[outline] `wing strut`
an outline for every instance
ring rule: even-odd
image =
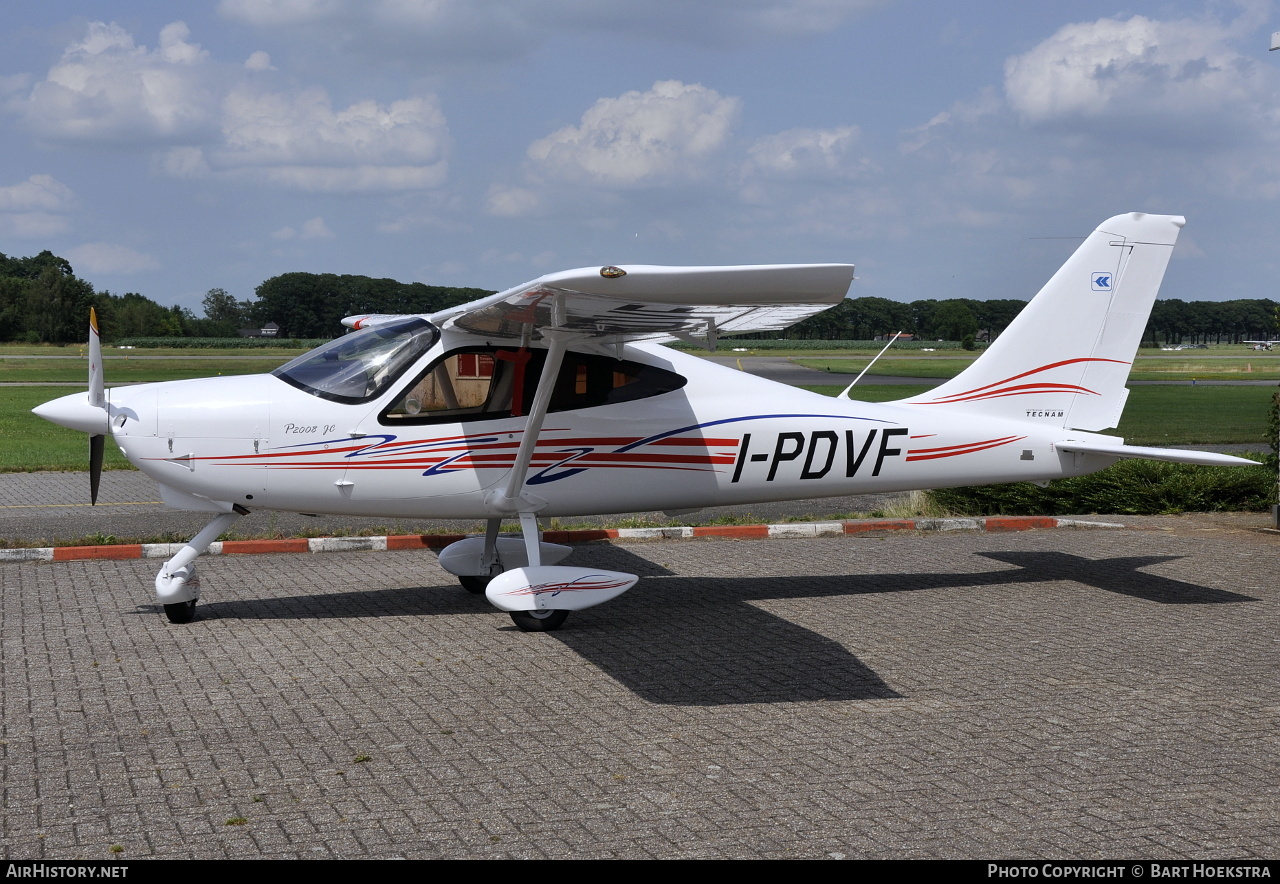
[[[530,566],[537,567],[541,562],[536,512],[546,504],[545,500],[522,491],[555,386],[555,382],[572,333],[553,329],[546,329],[541,333],[548,342],[547,354],[515,461],[504,490],[492,492],[485,501],[487,508],[496,513],[519,515]]]

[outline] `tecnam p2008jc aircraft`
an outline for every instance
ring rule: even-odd
[[[1037,481],[1087,474],[1127,457],[1206,464],[1248,464],[1246,460],[1218,454],[1134,447],[1096,431],[1116,426],[1128,393],[1124,385],[1183,218],[1135,213],[1112,218],[1100,225],[986,352],[957,377],[918,397],[879,405],[823,396],[760,379],[662,346],[662,340],[699,338],[712,348],[719,335],[782,329],[843,300],[854,271],[844,264],[706,267],[606,266],[561,272],[465,305],[428,315],[348,317],[353,331],[264,375],[167,382],[104,390],[97,330],[91,327],[89,391],[44,403],[34,411],[49,421],[90,433],[94,495],[104,436],[111,436],[129,461],[157,481],[166,505],[218,515],[161,568],[155,583],[158,601],[174,623],[192,620],[199,590],[194,561],[218,535],[251,509],[387,517],[487,519],[487,533],[454,543],[441,551],[439,564],[529,630],[557,629],[569,612],[608,601],[637,583],[636,575],[559,564],[572,550],[541,541],[538,518],[652,510],[689,511],[706,506],[1002,482]],[[502,519],[518,519],[522,537],[500,535]]]

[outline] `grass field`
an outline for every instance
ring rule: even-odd
[[[184,379],[223,375],[238,375],[270,372],[288,360],[291,356],[282,356],[263,358],[255,354],[253,358],[191,359],[104,357],[104,377],[110,383],[136,383]],[[84,384],[87,378],[87,360],[67,359],[6,358],[0,361],[0,383],[19,383],[58,382]]]
[[[198,349],[182,348],[132,348],[122,349],[103,344],[103,358],[146,357],[157,356],[202,358],[211,357],[256,358],[281,357],[288,358],[303,353],[303,349],[283,347],[225,348],[202,348]],[[86,348],[85,344],[61,345],[36,345],[7,343],[0,345],[0,358],[28,356],[45,357],[71,357],[86,358]]]

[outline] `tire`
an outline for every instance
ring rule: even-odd
[[[509,612],[511,618],[517,627],[524,631],[545,632],[554,631],[560,628],[567,619],[569,612],[565,610],[545,610],[541,611],[515,611]]]
[[[462,587],[468,592],[474,594],[484,594],[492,578],[488,576],[459,576],[458,579]]]
[[[194,599],[189,601],[164,605],[164,612],[169,622],[173,624],[186,624],[192,622],[195,618],[195,612],[197,603]]]

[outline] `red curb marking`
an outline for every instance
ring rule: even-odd
[[[309,552],[309,541],[305,539],[265,540],[225,541],[222,545],[222,554],[251,554]]]
[[[769,529],[767,525],[746,525],[744,526],[706,526],[693,528],[694,537],[718,536],[736,538],[769,538]]]
[[[1017,531],[1057,527],[1057,519],[1052,517],[988,517],[983,520],[985,530],[989,532],[1002,532]]]
[[[142,557],[142,545],[138,544],[90,546],[72,547],[59,547],[53,549],[53,561],[65,561],[95,559],[133,559]]]

